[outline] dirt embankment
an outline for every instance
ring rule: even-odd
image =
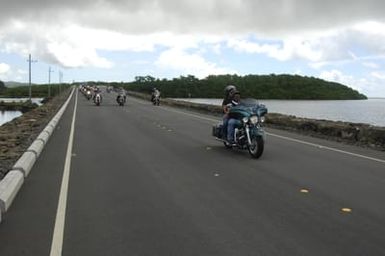
[[[0,126],[0,181],[6,173],[10,170],[17,160],[26,150],[60,108],[61,106],[67,99],[71,90],[69,89],[60,95],[56,96],[41,106],[33,109],[25,113],[21,116],[11,121]]]

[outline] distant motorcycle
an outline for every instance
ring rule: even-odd
[[[100,106],[102,99],[100,93],[97,93],[94,97],[94,103],[98,106]]]
[[[265,137],[266,137],[263,127],[264,120],[267,113],[267,109],[264,104],[259,104],[257,100],[253,99],[244,99],[236,106],[231,108],[228,117],[238,119],[235,127],[234,140],[235,144],[229,144],[223,137],[222,124],[214,125],[212,131],[212,135],[217,139],[223,142],[226,148],[232,148],[247,149],[250,155],[254,158],[259,158],[262,154],[264,150]]]
[[[86,91],[86,96],[87,100],[90,100],[92,97],[91,91],[89,90]]]
[[[124,105],[126,101],[126,96],[124,95],[118,95],[117,100],[118,105],[120,106],[124,106]]]
[[[160,96],[156,95],[154,96],[153,97],[153,101],[152,99],[153,105],[159,106],[160,104]]]

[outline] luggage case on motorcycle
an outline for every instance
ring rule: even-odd
[[[216,124],[218,125],[214,125],[212,128],[212,135],[218,138],[222,138],[222,129],[223,125],[221,124]]]

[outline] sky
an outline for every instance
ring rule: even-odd
[[[140,76],[150,75],[157,78],[171,78],[189,75],[203,78],[209,75],[226,74],[242,75],[289,74],[315,77],[344,84],[370,97],[385,97],[385,14],[385,1],[380,0],[175,0],[26,0],[0,0],[0,81],[28,82],[29,74],[28,55],[32,55],[32,83],[59,83],[62,72],[62,82],[100,81],[129,82]]]

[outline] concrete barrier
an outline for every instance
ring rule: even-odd
[[[27,150],[29,152],[34,152],[36,153],[36,157],[39,157],[44,147],[45,144],[46,143],[41,140],[35,140]]]
[[[0,183],[0,209],[2,213],[6,212],[8,210],[12,203],[17,193],[20,189],[24,181],[24,178],[23,173],[18,170],[10,170],[4,178]],[[0,223],[1,221],[1,215],[0,217]]]
[[[20,170],[24,175],[24,177],[27,177],[29,174],[37,158],[37,156],[32,152],[28,152],[28,151],[24,153],[15,164],[12,169],[16,170]]]
[[[48,124],[48,126],[50,126],[54,129],[56,126],[58,122],[59,121],[51,120]]]
[[[70,95],[66,101],[58,112],[50,122],[44,129],[30,146],[27,150],[18,160],[13,167],[0,182],[0,224],[2,219],[2,213],[6,212],[9,208],[13,201],[16,195],[20,189],[25,179],[29,174],[33,166],[53,132],[61,117],[65,111],[71,99],[75,89],[73,89]]]
[[[47,125],[43,131],[45,131],[51,136],[54,130],[53,126],[49,124],[50,125]]]
[[[37,140],[45,141],[44,142],[45,145],[48,141],[50,137],[50,134],[48,132],[44,132],[44,131],[40,133],[36,139]]]

